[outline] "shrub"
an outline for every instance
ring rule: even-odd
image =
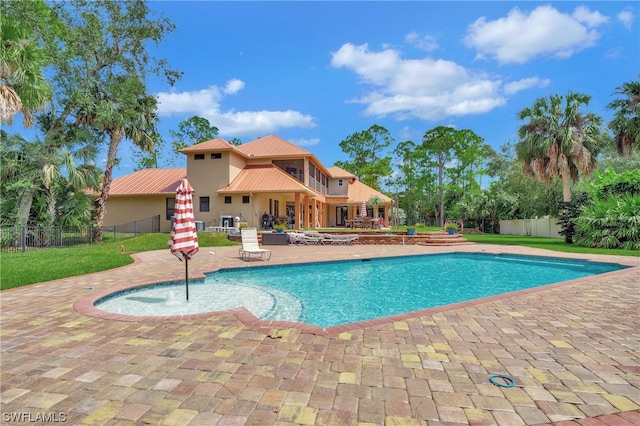
[[[592,201],[584,204],[580,209],[579,216],[574,219],[575,227],[575,241],[577,245],[590,247],[619,248],[636,250],[640,249],[640,170],[628,170],[619,174],[610,168],[595,174],[593,180],[586,186]]]
[[[627,195],[623,197],[609,197],[603,200],[596,200],[590,205],[583,206],[581,214],[576,220],[576,245],[590,247],[613,248],[619,248],[633,250],[640,250],[640,195]]]

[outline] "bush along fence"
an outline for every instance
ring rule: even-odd
[[[49,226],[45,227],[35,226],[0,227],[0,252],[23,252],[34,249],[87,245],[95,243],[94,238],[95,226]],[[134,237],[141,234],[160,232],[160,215],[116,226],[102,227],[103,242],[118,241]]]

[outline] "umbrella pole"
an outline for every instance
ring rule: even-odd
[[[188,268],[188,258],[185,257],[185,268],[186,286],[186,299],[188,302],[189,298],[189,287]]]

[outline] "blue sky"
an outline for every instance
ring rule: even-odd
[[[640,65],[639,3],[618,1],[560,2],[429,2],[203,2],[158,1],[149,3],[154,13],[167,17],[178,27],[153,52],[185,75],[173,87],[152,78],[150,88],[160,100],[160,133],[169,141],[169,130],[194,114],[207,118],[227,141],[235,137],[245,142],[274,133],[313,152],[327,167],[347,158],[338,145],[343,139],[374,124],[386,127],[398,143],[410,139],[419,144],[425,131],[440,125],[471,129],[497,149],[507,141],[517,142],[518,112],[539,97],[576,91],[592,95],[590,110],[610,121],[611,113],[605,106],[612,100],[615,88],[638,77]],[[114,176],[130,173],[135,165],[130,144],[124,143],[120,151],[121,162]]]

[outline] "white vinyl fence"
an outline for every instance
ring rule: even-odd
[[[559,238],[563,237],[558,233],[561,229],[560,225],[557,222],[557,218],[544,217],[546,218],[532,219],[500,220],[500,234],[517,235],[523,235],[539,237],[548,237]]]

